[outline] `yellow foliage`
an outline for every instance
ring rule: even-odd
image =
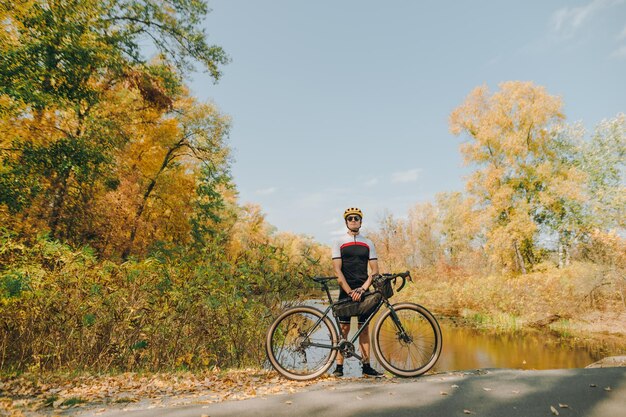
[[[580,193],[580,182],[586,178],[581,170],[571,164],[564,163],[554,136],[554,130],[564,119],[561,99],[548,94],[545,89],[530,82],[511,81],[500,84],[498,92],[491,94],[485,85],[473,90],[462,104],[450,114],[450,131],[457,135],[465,133],[470,139],[460,146],[466,163],[477,165],[479,169],[472,174],[467,183],[467,190],[478,199],[478,204],[482,209],[487,241],[486,248],[494,264],[508,270],[526,271],[536,260],[535,238],[538,232],[537,216],[550,219],[554,228],[564,236],[576,233],[572,222],[566,224],[565,200],[570,208],[585,197]]]

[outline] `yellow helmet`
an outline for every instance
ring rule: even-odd
[[[344,220],[350,215],[357,215],[363,218],[363,214],[361,210],[359,208],[351,207],[344,211],[344,216],[343,214]]]

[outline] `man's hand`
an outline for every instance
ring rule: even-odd
[[[360,301],[362,297],[362,294],[366,291],[361,287],[358,288],[353,290],[349,293],[353,301]]]

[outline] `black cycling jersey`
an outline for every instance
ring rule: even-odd
[[[349,286],[354,289],[364,284],[368,278],[368,264],[370,260],[376,260],[377,257],[374,245],[370,240],[360,235],[354,235],[347,233],[334,242],[332,249],[332,259],[342,259],[342,265],[341,270]],[[349,297],[341,287],[339,299],[341,299]]]

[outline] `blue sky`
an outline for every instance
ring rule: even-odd
[[[581,121],[590,130],[600,121],[626,111],[626,0],[562,1],[390,1],[342,0],[290,1],[212,0],[205,25],[210,42],[222,46],[233,60],[223,68],[223,78],[215,85],[206,74],[196,74],[189,81],[193,95],[212,102],[233,119],[229,141],[234,159],[232,170],[242,203],[257,203],[277,230],[311,235],[321,243],[329,243],[335,234],[345,230],[340,216],[346,207],[359,206],[365,213],[364,227],[375,227],[386,212],[402,218],[418,202],[432,201],[438,192],[463,190],[469,167],[464,167],[457,147],[465,139],[448,133],[448,116],[475,87],[486,84],[493,93],[501,82],[513,80],[531,81],[562,98],[568,122]]]

